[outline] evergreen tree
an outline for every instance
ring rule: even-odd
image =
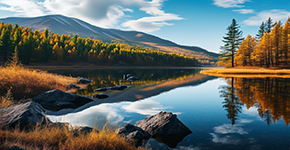
[[[270,33],[273,26],[273,21],[270,16],[266,22],[265,31],[268,33]]]
[[[243,40],[244,38],[242,36],[242,31],[239,30],[240,26],[237,23],[235,19],[233,19],[232,22],[232,24],[227,28],[228,32],[224,38],[223,36],[223,42],[226,44],[223,46],[221,46],[222,52],[221,50],[221,54],[230,56],[232,65],[233,68],[234,66],[234,59],[236,51],[240,44]]]
[[[264,22],[263,21],[259,28],[257,35],[256,33],[257,40],[260,40],[263,36],[266,31],[266,27]]]

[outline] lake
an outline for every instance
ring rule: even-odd
[[[290,78],[220,78],[204,75],[199,73],[202,68],[156,68],[154,69],[110,69],[88,70],[80,70],[48,71],[50,72],[77,77],[86,77],[94,81],[87,89],[77,91],[76,94],[90,96],[93,94],[102,92],[95,92],[94,89],[105,87],[110,87],[116,85],[131,85],[123,91],[110,91],[103,92],[110,97],[90,103],[74,110],[70,109],[57,112],[52,112],[48,111],[48,115],[51,120],[62,122],[69,122],[74,125],[95,126],[101,129],[107,122],[107,126],[114,129],[128,123],[134,124],[150,115],[154,115],[162,111],[172,112],[176,114],[181,121],[194,132],[185,137],[182,142],[168,143],[151,139],[142,145],[152,149],[208,150],[227,149],[246,150],[244,149],[265,150],[284,149],[286,150],[290,148],[290,130],[288,126],[290,119]],[[141,80],[133,81],[126,81],[127,74],[139,77]]]

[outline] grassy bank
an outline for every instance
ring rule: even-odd
[[[84,133],[75,136],[73,132],[69,131],[65,128],[55,127],[47,127],[41,128],[37,127],[32,131],[28,132],[16,130],[18,129],[12,130],[0,130],[0,150],[9,150],[10,147],[17,145],[27,149],[34,150],[52,150],[56,149],[63,150],[132,150],[139,149],[141,150],[146,148],[136,148],[133,144],[126,141],[120,136],[111,130],[104,129],[100,131],[94,130],[91,132],[86,134]]]
[[[43,92],[54,89],[59,89],[65,91],[67,90],[67,84],[72,83],[76,83],[78,79],[70,77],[62,76],[61,76],[43,71],[34,69],[30,69],[19,66],[9,66],[5,67],[0,67],[0,93],[6,93],[8,89],[12,89],[13,96],[18,99],[19,98],[28,98],[36,95]]]
[[[113,130],[109,130],[105,128],[99,131],[95,130],[87,134],[81,133],[77,136],[75,136],[73,131],[69,131],[67,128],[55,127],[37,127],[30,131],[21,131],[17,129],[7,130],[9,129],[0,129],[0,150],[9,150],[11,146],[15,146],[15,145],[32,150],[52,150],[56,149],[63,150],[125,150],[146,149],[144,148],[136,148],[133,143],[129,143],[122,137],[116,134]],[[66,90],[67,84],[76,82],[76,79],[71,77],[60,76],[42,71],[38,70],[27,69],[20,66],[15,66],[13,67],[4,67],[0,68],[0,90],[6,92],[0,98],[0,108],[16,104],[17,103],[14,99],[12,95],[20,97],[28,97],[32,95],[35,95],[48,90],[55,89]]]
[[[238,67],[240,68],[217,68],[205,69],[200,72],[203,74],[204,74],[221,77],[258,77],[256,78],[265,77],[279,77],[290,78],[290,70],[288,69],[284,69],[274,68],[268,69],[255,67],[251,68],[244,68]]]

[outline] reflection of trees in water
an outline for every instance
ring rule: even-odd
[[[89,96],[96,92],[93,90],[98,88],[105,87],[109,87],[122,84],[138,86],[138,85],[151,84],[156,84],[169,80],[173,80],[185,78],[199,73],[200,70],[196,69],[165,69],[159,68],[161,69],[110,69],[106,70],[102,69],[98,70],[80,71],[67,71],[59,72],[63,75],[71,75],[75,77],[85,77],[93,80],[93,83],[86,89],[77,91],[76,94],[84,95]],[[132,74],[130,75],[136,76],[140,78],[140,80],[132,82],[126,81],[124,81],[124,76],[128,75],[126,74]]]
[[[238,103],[246,104],[247,110],[251,107],[256,107],[258,111],[260,117],[269,125],[273,122],[274,123],[282,118],[287,126],[289,125],[290,119],[290,79],[286,78],[233,78],[230,80],[228,80],[227,90],[223,90],[227,93],[226,94],[222,93],[222,97],[226,97],[224,104],[225,103],[224,107],[226,107],[229,114],[232,118],[227,117],[232,120],[235,120],[235,118],[239,112],[239,109],[235,110],[234,107],[235,105],[242,106]],[[236,94],[237,98],[232,95]],[[230,106],[234,108],[229,109]],[[226,96],[230,94],[230,97]],[[236,113],[236,116],[233,114]],[[230,103],[236,104],[234,105]]]
[[[236,88],[234,86],[234,78],[230,78],[232,79],[227,79],[227,81],[229,85],[223,86],[220,87],[221,90],[220,91],[221,95],[219,96],[224,98],[223,106],[228,113],[227,116],[227,118],[231,120],[231,124],[234,125],[239,113],[241,113],[242,105],[242,104],[239,100],[239,99],[236,94]]]

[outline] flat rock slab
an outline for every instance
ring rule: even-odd
[[[70,109],[75,109],[88,103],[95,100],[93,98],[82,96],[64,92],[60,90],[55,89],[55,90],[48,91],[40,94],[33,98],[31,99],[35,102],[38,103],[44,107],[45,109],[53,111],[58,111],[62,109],[67,109],[72,108]]]
[[[1,121],[0,127],[4,128],[8,127],[9,128],[14,128],[19,125],[19,127],[21,130],[25,128],[30,128],[28,127],[34,126],[38,123],[41,123],[41,126],[52,122],[45,116],[42,106],[30,100],[27,100],[22,103],[13,106],[5,107],[0,109],[0,123]]]

